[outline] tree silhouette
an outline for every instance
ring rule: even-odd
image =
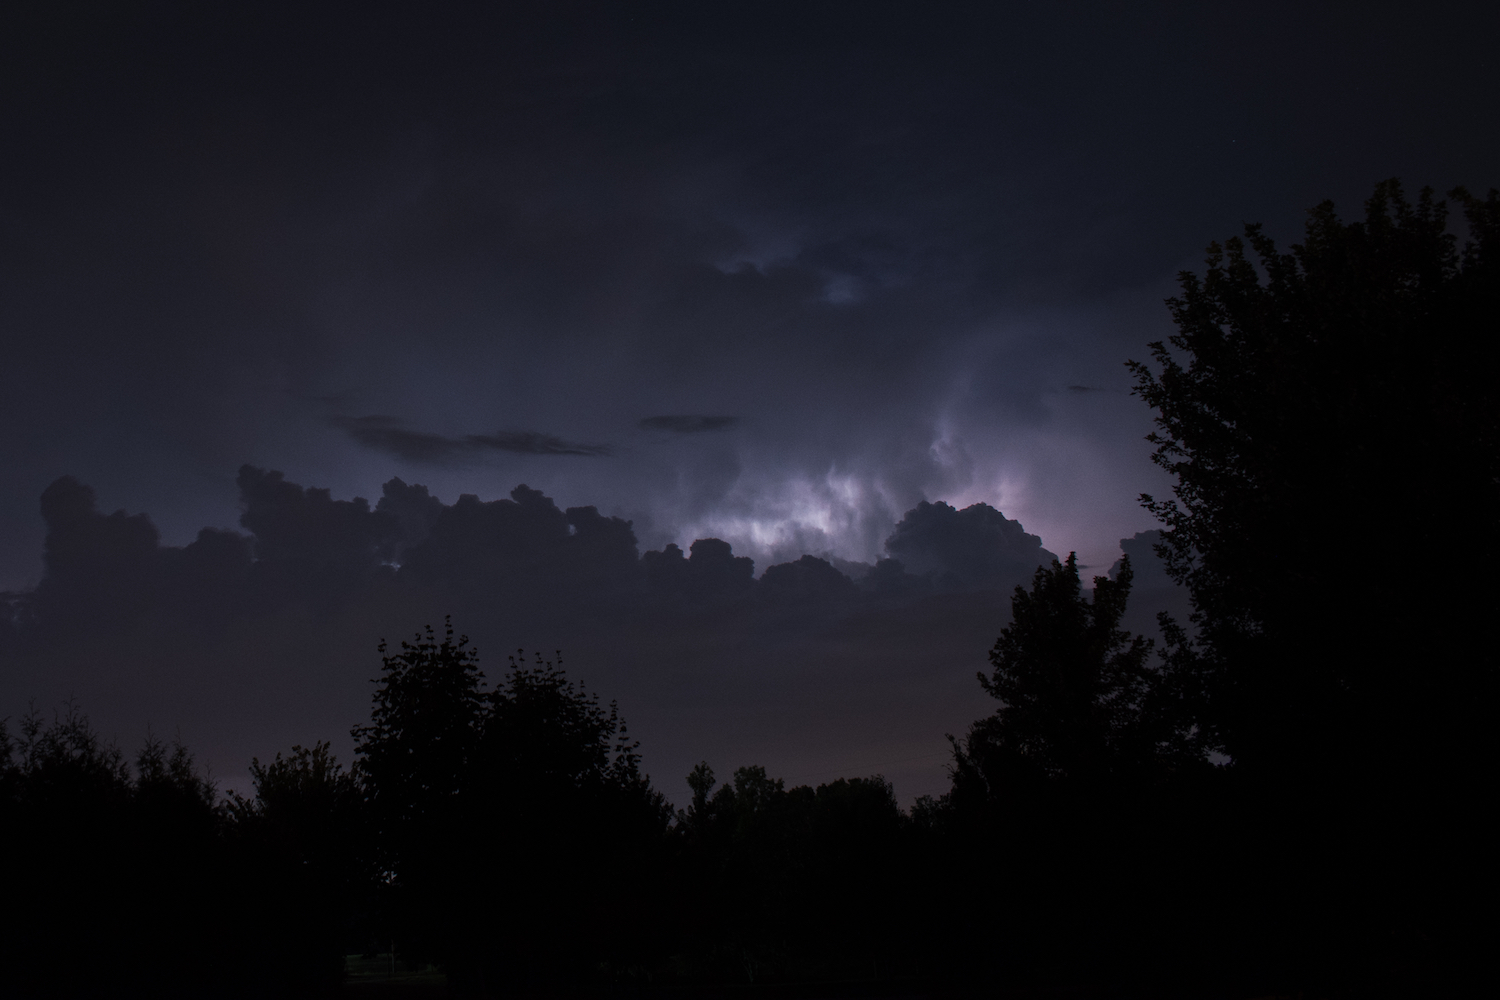
[[[671,816],[669,805],[640,771],[638,751],[614,702],[602,707],[597,696],[566,676],[559,657],[550,661],[537,654],[529,665],[520,653],[510,658],[504,681],[489,693],[474,788],[473,829],[486,831],[487,848],[508,861],[481,871],[476,889],[510,901],[506,908],[470,925],[492,928],[487,942],[476,950],[496,975],[567,978],[597,972],[602,962],[615,976],[646,960],[665,930],[665,835]]]
[[[1042,780],[1061,780],[1090,787],[1136,775],[1169,749],[1174,720],[1152,711],[1162,673],[1150,664],[1154,641],[1119,628],[1134,576],[1127,556],[1115,580],[1095,576],[1093,600],[1084,596],[1074,553],[1065,561],[1037,569],[1030,591],[1018,586],[1012,598],[1012,619],[989,654],[993,674],[978,678],[984,690],[1002,704],[992,716],[974,723],[964,741],[954,740],[955,795],[997,795],[1009,784],[1014,791]]]
[[[353,950],[372,950],[380,943],[370,890],[375,868],[367,813],[356,777],[339,764],[325,741],[310,748],[295,746],[287,757],[279,753],[267,765],[253,758],[250,769],[256,795],[250,801],[232,792],[223,807],[231,821],[229,833],[245,886],[237,906],[256,915],[250,932],[262,958],[258,963],[262,978],[283,989],[304,985],[337,986],[343,975],[343,956]]]
[[[1377,185],[1362,222],[1344,223],[1328,202],[1311,211],[1304,241],[1282,254],[1258,226],[1247,226],[1244,238],[1211,245],[1205,275],[1182,274],[1182,295],[1168,301],[1179,332],[1150,346],[1155,366],[1130,361],[1140,396],[1158,411],[1155,462],[1176,476],[1175,499],[1141,499],[1167,525],[1162,551],[1172,574],[1191,589],[1211,695],[1197,722],[1218,734],[1237,762],[1304,774],[1312,761],[1336,761],[1351,745],[1383,757],[1386,771],[1432,754],[1450,760],[1473,755],[1476,726],[1441,722],[1471,715],[1476,684],[1492,685],[1494,672],[1465,653],[1496,595],[1489,567],[1500,553],[1500,400],[1491,376],[1500,354],[1493,327],[1500,290],[1500,198],[1477,199],[1458,189],[1472,240],[1461,253],[1447,226],[1446,206],[1425,189],[1412,205],[1394,180]],[[1466,556],[1446,569],[1439,586],[1425,583],[1453,539],[1460,539]]]
[[[905,823],[889,783],[879,776],[789,788],[759,765],[737,767],[730,782],[718,786],[707,762],[698,764],[687,778],[694,796],[688,809],[680,813],[676,833],[684,853],[687,883],[682,899],[689,916],[680,938],[710,978],[750,983],[801,978],[867,978],[883,969],[889,974],[894,964],[887,946],[892,927],[904,924],[907,902]]]
[[[1114,579],[1095,576],[1092,599],[1082,587],[1075,553],[1037,569],[1030,588],[1014,588],[1011,619],[989,654],[992,670],[978,681],[1001,706],[952,742],[951,791],[941,799],[917,802],[910,824],[924,883],[956,887],[943,894],[955,915],[950,942],[929,938],[929,946],[953,955],[955,973],[991,982],[1001,966],[1010,982],[1056,983],[1059,975],[1082,985],[1165,978],[1161,968],[1185,976],[1202,949],[1182,922],[1183,890],[1211,872],[1198,861],[1215,825],[1195,787],[1216,773],[1206,757],[1213,746],[1194,728],[1190,711],[1196,662],[1187,632],[1163,615],[1167,650],[1153,663],[1154,642],[1120,627],[1135,576],[1127,555]]]
[[[394,877],[405,877],[402,866],[422,864],[430,829],[457,821],[460,795],[469,780],[487,712],[477,654],[464,635],[455,640],[450,620],[440,641],[430,626],[412,642],[401,641],[399,653],[387,654],[387,643],[379,643],[383,665],[368,725],[353,728],[359,770],[367,782],[372,808]]]
[[[618,711],[567,678],[557,661],[513,657],[502,684],[488,690],[467,636],[454,639],[450,623],[440,641],[431,629],[385,659],[369,725],[355,728],[359,772],[376,825],[377,849],[395,938],[407,960],[438,962],[455,981],[487,989],[490,982],[565,978],[637,961],[653,931],[652,922],[621,919],[622,906],[649,912],[657,905],[668,806],[639,771],[639,757]]]
[[[273,760],[265,765],[253,758],[250,769],[256,797],[250,801],[231,795],[229,808],[245,822],[254,821],[269,827],[272,837],[303,863],[323,865],[357,854],[351,842],[361,821],[360,790],[354,774],[340,765],[327,742],[317,742],[311,749],[295,745],[287,757],[278,752]]]
[[[225,875],[212,784],[198,773],[186,748],[148,735],[132,770],[120,748],[104,740],[71,702],[49,725],[34,710],[19,720],[16,737],[1,727],[0,846],[8,860],[5,907],[0,908],[0,958],[7,970],[7,991],[18,996],[93,995],[124,983],[144,992],[198,989],[214,982],[213,928],[203,919],[218,895]]]
[[[1172,574],[1191,589],[1196,640],[1177,643],[1181,702],[1206,738],[1232,756],[1236,806],[1222,820],[1226,851],[1238,852],[1239,906],[1245,938],[1301,975],[1346,962],[1339,976],[1392,979],[1391,963],[1453,945],[1469,933],[1448,893],[1482,865],[1485,821],[1475,790],[1488,782],[1494,755],[1488,709],[1495,692],[1495,657],[1472,652],[1489,645],[1488,624],[1500,599],[1492,567],[1500,552],[1500,396],[1493,377],[1500,357],[1494,322],[1500,302],[1500,196],[1452,192],[1464,209],[1469,241],[1461,250],[1442,203],[1426,189],[1411,203],[1395,180],[1378,184],[1360,221],[1344,223],[1327,202],[1310,211],[1304,240],[1282,253],[1259,226],[1246,226],[1244,238],[1210,245],[1205,273],[1181,275],[1181,294],[1169,302],[1177,333],[1151,346],[1152,364],[1130,362],[1140,396],[1157,411],[1154,459],[1177,479],[1173,499],[1141,498],[1167,527],[1160,550]],[[1426,967],[1457,967],[1451,954]]]

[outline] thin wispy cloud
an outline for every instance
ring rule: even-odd
[[[604,457],[613,453],[609,445],[572,442],[551,434],[533,431],[501,431],[487,435],[475,434],[453,437],[407,428],[399,418],[382,415],[370,415],[359,417],[335,417],[332,421],[360,445],[411,462],[433,464],[464,460],[491,450],[514,454]]]

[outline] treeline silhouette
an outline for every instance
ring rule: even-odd
[[[131,765],[119,749],[103,740],[73,705],[47,723],[34,711],[0,734],[0,822],[6,871],[4,905],[0,907],[0,952],[7,994],[21,996],[84,995],[95,991],[159,996],[221,983],[249,989],[287,982],[336,983],[342,973],[340,919],[327,909],[332,888],[323,881],[337,866],[323,863],[302,871],[299,847],[257,820],[268,808],[217,802],[213,784],[198,772],[186,747],[148,736]],[[330,841],[337,833],[323,827],[331,814],[319,810],[314,826]],[[336,854],[343,856],[349,844],[339,841]],[[275,789],[262,780],[271,803]]]
[[[22,996],[99,991],[320,991],[338,987],[344,954],[393,952],[406,967],[439,966],[454,993],[673,991],[799,983],[807,990],[1215,997],[1452,995],[1489,951],[1488,920],[1473,913],[1490,888],[1494,608],[1500,536],[1500,409],[1493,384],[1500,196],[1452,195],[1464,207],[1470,242],[1460,249],[1430,191],[1413,204],[1389,181],[1377,187],[1362,222],[1342,223],[1327,204],[1313,211],[1306,240],[1284,255],[1258,230],[1210,250],[1209,267],[1170,302],[1179,334],[1133,367],[1141,397],[1158,411],[1157,460],[1178,478],[1175,501],[1144,500],[1165,524],[1158,551],[1193,597],[1190,621],[1160,618],[1161,644],[1122,628],[1135,575],[1129,559],[1085,589],[1075,558],[1053,560],[1020,588],[979,682],[999,706],[952,740],[951,791],[903,810],[879,775],[790,788],[760,767],[741,767],[721,782],[707,761],[686,777],[692,798],[678,811],[648,779],[618,711],[567,678],[558,659],[516,657],[492,685],[467,638],[431,629],[385,654],[368,724],[355,728],[356,760],[345,770],[322,743],[252,766],[255,796],[218,801],[182,746],[149,738],[132,765],[71,709],[48,724],[34,712],[5,734],[1,810],[13,880],[0,941],[7,979]],[[645,561],[662,587],[677,587],[699,570],[670,550]],[[1381,543],[1393,506],[1415,521],[1398,552]],[[786,570],[788,593],[817,585],[816,567]],[[722,587],[747,585],[725,547]],[[1467,554],[1443,558],[1452,538]]]

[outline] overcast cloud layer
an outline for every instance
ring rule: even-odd
[[[1378,178],[1482,189],[1495,182],[1496,13],[1469,5],[1163,4],[556,4],[370,5],[320,16],[308,6],[34,5],[0,39],[0,214],[0,415],[0,591],[45,585],[39,496],[64,475],[95,489],[100,511],[148,512],[164,544],[240,565],[246,543],[198,529],[240,530],[246,463],[343,498],[378,495],[392,477],[425,485],[453,511],[461,494],[504,498],[521,481],[568,507],[627,521],[639,553],[718,537],[762,569],[810,554],[838,565],[875,562],[921,502],[988,506],[1101,573],[1149,522],[1135,498],[1170,486],[1147,460],[1150,413],[1131,396],[1123,362],[1171,331],[1161,301],[1206,245],[1257,219],[1285,244],[1298,235],[1302,210],[1330,196],[1351,216]],[[303,709],[266,702],[262,661],[305,639],[362,684],[374,634],[398,634],[459,605],[452,596],[411,605],[401,600],[335,612],[342,629],[320,631],[288,610],[274,641],[246,631],[212,668],[267,735],[232,743],[267,753],[317,727],[286,722]],[[486,641],[608,652],[608,614],[591,623],[543,616],[485,633]],[[651,700],[681,675],[651,672],[643,645],[635,658],[647,744],[694,727]],[[998,628],[991,614],[947,627],[956,677],[969,684]],[[54,697],[59,685],[4,663],[6,697]],[[121,666],[117,687],[77,681],[87,708],[136,684]],[[938,739],[955,714],[910,723]],[[723,663],[731,644],[719,638],[695,655]],[[892,675],[929,669],[916,648]],[[694,642],[661,621],[663,646]],[[748,652],[737,670],[772,669]],[[813,697],[786,710],[815,716]],[[170,712],[157,725],[195,724]]]

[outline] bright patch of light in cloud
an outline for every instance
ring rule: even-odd
[[[737,554],[754,557],[758,573],[774,563],[796,559],[804,553],[824,554],[854,561],[872,561],[884,553],[870,547],[871,519],[879,520],[878,535],[883,538],[895,521],[890,497],[877,478],[830,469],[823,477],[799,477],[734,491],[717,510],[691,521],[680,530],[679,544],[685,546],[697,538],[716,537],[732,543]]]

